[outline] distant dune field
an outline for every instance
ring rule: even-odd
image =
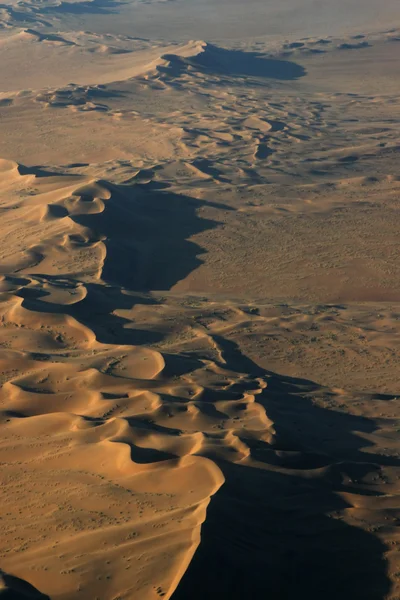
[[[396,1],[280,2],[209,0],[38,2],[24,0],[0,5],[0,429],[1,493],[0,598],[18,600],[250,600],[396,600],[400,594],[400,445],[400,299],[399,284],[400,12]]]

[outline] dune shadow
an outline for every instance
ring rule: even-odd
[[[87,293],[85,297],[77,303],[68,305],[48,302],[42,299],[49,295],[46,291],[33,289],[28,287],[20,289],[15,294],[23,298],[23,307],[37,312],[61,314],[68,314],[93,331],[98,341],[102,343],[114,343],[130,345],[155,344],[164,338],[159,332],[137,328],[133,329],[125,327],[132,322],[127,318],[119,316],[114,312],[120,309],[130,310],[135,304],[157,304],[157,300],[145,295],[138,295],[126,292],[117,286],[89,283],[85,285]],[[73,290],[77,282],[72,278],[68,278],[46,275],[38,275],[41,280],[55,286],[60,285],[64,287],[68,284]],[[40,352],[35,355],[36,360],[40,360]],[[45,354],[42,360],[47,359]]]
[[[383,600],[390,589],[384,558],[385,545],[376,537],[326,514],[346,509],[346,504],[328,489],[307,482],[299,477],[226,464],[221,467],[227,482],[212,499],[207,512],[207,518],[202,527],[201,542],[189,567],[171,598],[175,600],[209,600],[257,598],[261,600],[290,600],[297,598],[304,600],[338,599],[349,600]]]
[[[245,78],[251,77],[265,79],[273,79],[286,81],[299,79],[307,74],[305,68],[295,62],[281,59],[271,58],[257,52],[247,52],[240,50],[225,49],[208,43],[202,52],[193,57],[183,58],[169,53],[163,57],[169,61],[169,66],[163,68],[165,72],[177,76],[186,69],[188,65],[198,70],[211,74],[222,76]]]
[[[177,457],[173,454],[152,448],[148,448],[142,447],[129,443],[131,454],[131,458],[132,462],[143,465],[148,464],[152,464],[160,462],[164,462],[170,460],[175,460]]]
[[[86,296],[75,304],[59,304],[43,301],[48,294],[45,290],[25,287],[15,293],[24,298],[23,306],[31,310],[69,314],[92,329],[100,342],[127,344],[154,344],[163,339],[163,335],[155,331],[130,328],[131,321],[116,314],[117,309],[130,309],[136,304],[157,304],[156,300],[146,293],[153,290],[159,291],[168,290],[202,264],[201,256],[205,251],[190,239],[195,234],[218,227],[218,222],[198,216],[198,210],[206,204],[229,211],[227,206],[203,201],[142,185],[113,185],[101,181],[110,192],[110,198],[105,200],[103,212],[90,213],[92,197],[81,196],[81,202],[89,213],[70,215],[71,219],[84,228],[85,235],[71,236],[74,244],[83,248],[99,241],[104,243],[106,250],[101,276],[102,283],[85,283]],[[34,276],[53,286],[74,289],[77,283],[73,277],[61,273],[57,275],[39,274]],[[66,215],[63,207],[58,205],[52,213],[53,218],[62,218]]]
[[[26,581],[18,577],[6,573],[0,570],[0,596],[1,600],[50,600],[50,597],[42,593],[32,585]]]
[[[77,223],[93,232],[93,238],[105,240],[106,255],[102,272],[102,278],[105,282],[135,291],[168,290],[202,264],[201,255],[205,250],[189,239],[194,235],[218,226],[217,222],[200,217],[196,212],[207,203],[199,200],[161,190],[147,190],[145,186],[115,186],[107,185],[111,192],[111,198],[106,202],[104,212],[97,214],[83,214],[70,217]],[[213,205],[228,210],[225,205]]]
[[[188,568],[172,596],[172,600],[243,600],[249,598],[283,600],[301,599],[308,600],[384,600],[391,588],[385,559],[386,545],[371,531],[343,521],[343,510],[353,508],[351,497],[360,498],[364,503],[371,497],[377,500],[382,493],[380,484],[387,478],[385,467],[400,467],[400,458],[374,452],[370,437],[376,433],[377,425],[372,419],[324,407],[313,398],[322,394],[328,399],[334,393],[308,380],[287,377],[265,370],[244,354],[236,343],[222,336],[208,333],[219,350],[216,366],[238,374],[229,390],[210,386],[196,396],[196,410],[220,423],[222,431],[229,415],[218,409],[232,402],[242,403],[243,390],[258,389],[260,377],[268,386],[254,397],[273,424],[274,433],[265,441],[265,430],[253,432],[242,428],[236,434],[249,450],[251,460],[234,463],[210,455],[224,473],[225,483],[212,498],[201,531],[201,542]],[[199,216],[198,211],[205,203],[199,200],[140,185],[116,185],[100,182],[110,193],[101,212],[84,211],[85,205],[98,209],[100,204],[84,192],[74,197],[82,212],[69,216],[87,232],[74,242],[80,245],[104,242],[106,251],[100,283],[85,283],[86,296],[75,304],[51,304],[42,300],[47,290],[24,288],[19,292],[27,309],[68,314],[92,329],[100,342],[122,344],[153,343],[160,339],[157,331],[143,331],[139,336],[130,319],[118,315],[118,309],[131,309],[135,303],[158,303],[145,293],[150,290],[168,290],[200,265],[203,249],[191,240],[194,234],[219,226],[217,222]],[[204,366],[197,355],[183,354],[167,356],[165,377],[189,373]],[[183,432],[139,417],[127,417],[130,427],[177,437]],[[173,455],[130,445],[132,460],[142,464],[172,459]],[[76,285],[76,281],[61,274],[57,276],[35,274],[36,278],[55,286]],[[174,396],[159,394],[163,404],[174,403]],[[394,398],[377,394],[373,400],[390,401]]]
[[[317,406],[312,400],[312,395],[321,391],[321,387],[310,381],[282,376],[264,370],[242,353],[236,343],[216,335],[216,339],[230,370],[266,378],[269,386],[255,399],[262,404],[268,417],[273,421],[276,434],[270,443],[242,434],[241,438],[250,449],[251,457],[258,465],[216,461],[225,476],[225,483],[211,500],[201,532],[201,542],[186,572],[172,596],[172,600],[210,600],[256,598],[260,599],[289,600],[296,598],[303,600],[383,600],[391,589],[385,558],[386,546],[375,534],[343,522],[341,511],[353,507],[341,493],[349,493],[361,498],[377,498],[383,493],[372,483],[385,465],[400,466],[400,459],[361,451],[371,443],[356,433],[373,433],[377,427],[372,420]]]

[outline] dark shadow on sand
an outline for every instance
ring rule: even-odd
[[[316,406],[310,397],[321,388],[313,382],[281,376],[265,371],[243,354],[235,343],[217,336],[217,342],[230,369],[268,379],[268,387],[257,399],[264,407],[276,430],[275,441],[268,443],[252,438],[242,438],[250,448],[252,458],[259,462],[259,468],[216,460],[227,481],[211,500],[201,532],[201,542],[187,570],[173,595],[171,600],[242,600],[248,598],[263,600],[383,600],[391,589],[384,557],[387,548],[374,534],[342,522],[340,512],[349,506],[339,492],[348,492],[362,496],[380,496],[380,491],[371,489],[372,478],[381,473],[383,465],[400,466],[400,459],[361,452],[369,443],[356,432],[372,433],[377,428],[371,420]]]
[[[215,228],[218,224],[214,221],[200,217],[196,212],[207,203],[186,196],[174,194],[167,191],[147,190],[145,186],[112,186],[107,183],[112,195],[106,202],[105,210],[101,213],[75,216],[70,217],[82,226],[90,228],[97,239],[104,239],[107,252],[101,278],[108,283],[135,291],[168,290],[202,264],[200,256],[205,251],[188,238],[203,231]],[[214,205],[227,211],[228,207],[221,205]]]
[[[306,70],[300,65],[292,61],[270,58],[258,52],[247,52],[240,50],[232,50],[219,47],[208,43],[204,51],[191,58],[184,58],[171,54],[163,56],[171,63],[163,71],[173,76],[179,76],[189,66],[208,74],[236,78],[250,78],[273,79],[286,81],[298,79],[306,75]]]
[[[400,466],[399,458],[362,451],[371,444],[362,434],[373,434],[377,427],[372,420],[323,407],[312,400],[314,395],[332,393],[309,381],[286,377],[266,371],[242,353],[236,343],[215,334],[213,338],[222,353],[221,368],[245,375],[246,383],[239,377],[229,391],[209,387],[196,402],[198,410],[221,421],[225,418],[218,401],[241,400],[241,394],[257,387],[257,378],[264,378],[269,386],[254,399],[264,407],[276,432],[269,443],[244,430],[239,434],[258,466],[231,463],[212,456],[223,472],[226,482],[211,500],[201,532],[201,542],[187,570],[173,595],[172,600],[242,600],[253,598],[260,600],[384,600],[391,588],[384,556],[387,549],[378,537],[358,527],[350,526],[341,519],[341,510],[351,507],[343,493],[379,497],[386,466]],[[189,239],[194,234],[217,226],[216,222],[200,217],[197,212],[204,202],[141,186],[113,186],[105,184],[112,194],[103,212],[71,217],[91,234],[82,244],[104,240],[107,250],[102,276],[105,283],[85,284],[87,296],[74,305],[60,305],[43,302],[44,291],[20,290],[24,306],[36,311],[68,313],[92,329],[100,342],[122,344],[137,344],[137,331],[125,327],[131,322],[115,314],[118,308],[130,308],[136,303],[156,303],[142,292],[152,289],[168,289],[200,265],[202,249]],[[203,366],[196,358],[182,355],[168,356],[166,374],[189,373]],[[176,435],[181,432],[139,418],[129,419],[129,425]],[[132,446],[133,460],[144,463],[170,459],[171,455],[143,452]],[[57,277],[34,275],[54,285],[65,286],[67,278],[61,274]],[[158,332],[146,331],[139,343],[155,343]]]
[[[5,573],[0,568],[0,596],[1,600],[50,600],[50,597],[42,593],[32,585],[26,581],[18,577]]]
[[[92,329],[99,342],[125,344],[150,344],[158,342],[163,336],[156,332],[125,328],[131,321],[115,314],[117,309],[130,309],[137,303],[158,303],[145,293],[151,290],[168,290],[202,264],[203,249],[189,239],[195,234],[218,227],[218,222],[198,216],[198,210],[206,205],[229,210],[228,206],[209,203],[143,185],[112,185],[107,182],[100,182],[111,191],[111,196],[106,202],[102,213],[71,215],[71,219],[86,229],[87,237],[74,236],[74,244],[84,247],[102,240],[107,248],[101,276],[104,283],[85,283],[87,294],[79,303],[67,305],[46,303],[41,299],[48,294],[42,289],[23,288],[17,293],[24,298],[24,306],[30,310],[69,314]],[[35,276],[54,286],[75,288],[76,280],[60,272],[59,276],[40,274]],[[81,200],[89,206],[93,199],[89,196]],[[56,211],[61,219],[65,214],[59,205]]]

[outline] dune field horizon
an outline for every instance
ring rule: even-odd
[[[400,304],[399,218],[400,200],[400,5],[395,0],[7,0],[0,7],[0,495],[0,599],[9,600],[396,600],[400,598]]]

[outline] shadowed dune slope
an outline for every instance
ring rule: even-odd
[[[18,516],[5,524],[1,564],[5,572],[5,597],[13,597],[15,577],[29,581],[24,597],[41,598],[35,587],[54,600],[75,598],[78,593],[95,598],[243,598],[248,595],[289,599],[295,594],[310,598],[337,598],[343,588],[347,598],[383,599],[392,587],[389,571],[396,563],[399,458],[395,451],[396,396],[358,395],[307,380],[279,375],[256,364],[230,336],[238,328],[260,322],[260,310],[244,310],[239,303],[196,300],[179,305],[179,299],[145,294],[145,289],[167,289],[197,266],[201,249],[189,239],[198,232],[213,228],[216,223],[195,215],[203,202],[140,184],[119,185],[69,174],[62,175],[5,161],[1,164],[7,201],[3,203],[1,309],[1,443],[4,483],[1,490],[4,506],[19,505]],[[24,481],[24,504],[17,502]],[[35,193],[20,195],[29,185]],[[20,239],[21,219],[27,225]]]
[[[0,571],[0,597],[4,600],[49,600],[49,597],[41,593],[31,585],[21,579]]]
[[[211,44],[203,44],[202,51],[189,58],[182,58],[178,55],[172,54],[164,54],[163,58],[170,61],[169,70],[176,75],[187,66],[204,71],[211,74],[232,77],[242,77],[269,78],[279,80],[294,80],[304,76],[306,72],[304,68],[297,64],[286,60],[268,58],[260,53],[250,52],[245,52],[238,50],[230,50],[218,47]],[[164,67],[159,67],[160,71]]]
[[[377,7],[367,0],[361,14],[352,0],[341,2],[180,1],[11,1],[0,6],[0,299],[0,599],[41,600],[398,600],[400,596],[400,314],[398,242],[400,115],[398,64],[399,29],[380,26],[392,12],[392,0],[380,4],[381,20],[364,27]]]

